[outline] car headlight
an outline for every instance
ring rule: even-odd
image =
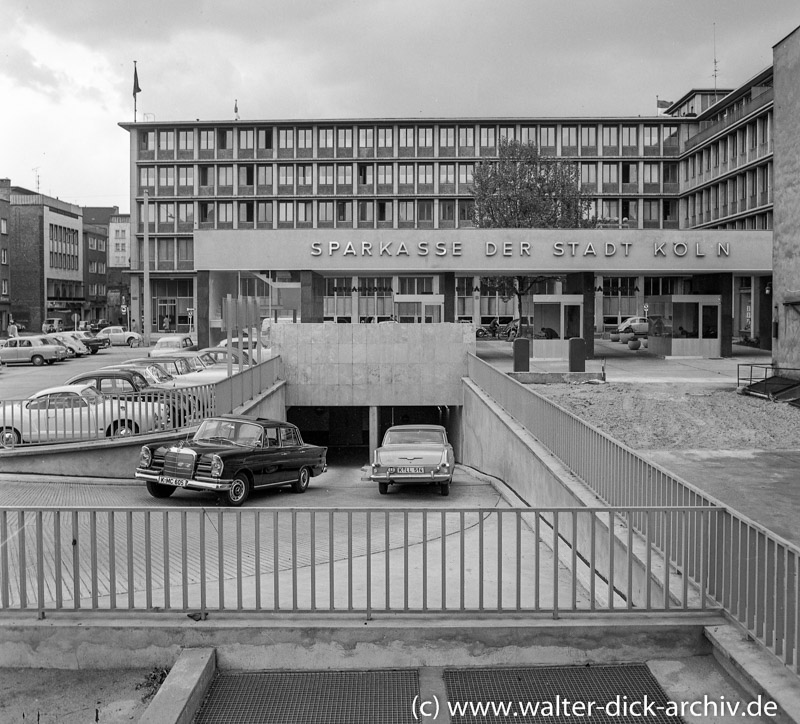
[[[210,469],[212,477],[221,477],[224,465],[222,459],[218,455],[214,454],[211,458],[211,467]]]
[[[150,448],[146,446],[142,446],[140,453],[140,459],[139,463],[141,468],[149,468],[152,460],[152,454]]]

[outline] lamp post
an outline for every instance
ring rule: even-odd
[[[142,330],[144,345],[148,347],[151,345],[151,304],[150,281],[149,256],[149,191],[145,187],[143,202],[143,244],[144,248],[143,253],[143,290],[142,294],[143,300],[142,304],[143,314],[143,328]]]

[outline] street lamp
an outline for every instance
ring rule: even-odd
[[[143,244],[144,248],[143,255],[143,301],[142,305],[143,313],[143,342],[145,346],[149,347],[151,343],[151,305],[150,282],[149,255],[149,190],[145,187],[143,202]]]

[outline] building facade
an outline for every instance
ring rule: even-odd
[[[0,179],[0,333],[6,333],[9,323],[14,320],[11,308],[11,293],[10,238],[9,234],[11,209],[10,204],[10,179]]]
[[[770,277],[771,201],[743,216],[735,212],[729,222],[705,214],[706,205],[728,178],[697,177],[697,158],[719,140],[707,133],[708,124],[719,123],[709,91],[694,91],[661,115],[650,118],[382,119],[291,121],[247,121],[121,124],[130,133],[132,234],[132,304],[140,311],[146,285],[153,329],[167,316],[186,332],[193,326],[211,342],[223,330],[222,300],[228,295],[258,297],[262,317],[312,321],[363,322],[394,318],[409,322],[512,320],[518,314],[516,302],[491,285],[490,275],[551,275],[552,279],[534,287],[523,305],[523,316],[563,294],[580,298],[581,336],[587,338],[646,312],[647,298],[667,295],[720,294],[726,336],[770,336],[752,328],[753,307],[734,294],[734,279],[744,291]],[[510,240],[503,231],[472,228],[472,177],[476,164],[495,158],[502,138],[535,143],[542,154],[575,161],[598,228],[565,234],[529,230]],[[541,307],[534,326],[555,313],[561,337],[568,334],[567,310]],[[761,156],[752,173],[759,176],[771,161]],[[144,275],[145,245],[149,267]]]
[[[83,228],[84,258],[84,281],[85,299],[81,319],[95,320],[107,317],[107,285],[108,231],[107,226],[90,224],[85,224]]]

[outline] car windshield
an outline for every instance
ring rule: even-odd
[[[144,367],[142,371],[145,377],[151,381],[157,383],[163,383],[172,381],[174,378],[160,367],[153,365]]]
[[[407,429],[405,430],[391,430],[387,432],[384,441],[384,445],[403,445],[426,444],[444,444],[444,436],[442,431],[429,429]]]
[[[105,400],[105,396],[101,393],[94,387],[85,387],[81,392],[81,396],[91,404],[95,405],[100,404]]]
[[[262,434],[263,430],[261,426],[251,423],[225,419],[213,419],[205,419],[195,434],[193,440],[199,442],[227,443],[233,445],[252,447],[261,445]]]

